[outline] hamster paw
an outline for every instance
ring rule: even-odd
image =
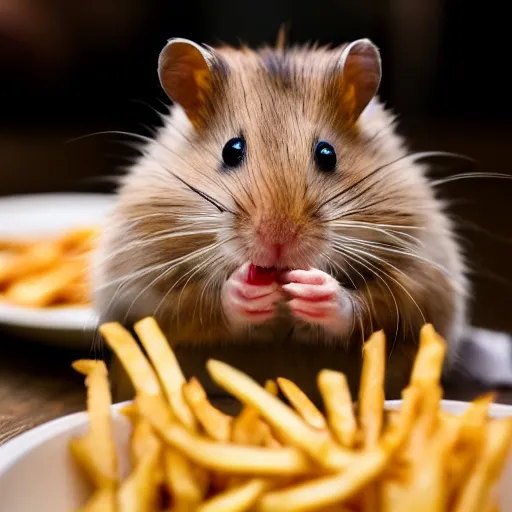
[[[291,297],[288,303],[290,310],[295,317],[308,323],[320,325],[334,334],[342,333],[345,329],[351,325],[352,303],[348,295],[334,277],[317,269],[295,270],[284,273],[281,277],[282,287]]]
[[[245,264],[235,271],[225,283],[222,293],[222,303],[225,314],[230,324],[234,327],[238,327],[246,325],[262,323],[268,320],[274,316],[276,309],[276,304],[282,297],[282,292],[277,282],[261,285],[247,283],[249,265]]]

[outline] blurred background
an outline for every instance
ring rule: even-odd
[[[178,36],[209,44],[246,42],[252,46],[274,41],[281,22],[289,25],[291,43],[300,43],[312,40],[335,44],[362,37],[369,37],[381,48],[384,74],[380,96],[400,114],[400,127],[414,149],[451,151],[477,159],[478,167],[469,168],[462,161],[444,161],[432,170],[436,177],[476,170],[511,174],[512,112],[507,74],[510,60],[509,27],[503,4],[490,0],[485,3],[443,0],[316,0],[312,2],[293,0],[216,0],[188,2],[159,0],[0,0],[0,195],[66,191],[114,191],[114,177],[122,173],[135,154],[127,137],[109,134],[76,139],[89,134],[111,130],[126,131],[147,135],[160,121],[155,109],[163,111],[167,100],[159,86],[156,72],[157,56],[168,38]],[[487,179],[455,181],[442,186],[438,192],[449,200],[469,257],[474,285],[473,320],[479,326],[512,331],[511,301],[512,285],[512,228],[509,211],[512,181]]]

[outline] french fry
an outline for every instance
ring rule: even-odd
[[[95,228],[78,228],[66,232],[59,236],[45,239],[0,241],[0,288],[5,302],[21,307],[44,308],[59,306],[85,306],[91,302],[91,284],[88,274],[90,255],[97,242],[99,230]]]
[[[75,305],[82,305],[89,304],[91,301],[89,283],[88,283],[81,279],[71,282],[65,287],[60,290],[55,296],[55,302],[68,305],[74,304]]]
[[[392,454],[383,449],[374,449],[358,456],[346,470],[332,476],[326,476],[286,489],[268,493],[261,499],[258,511],[263,512],[301,512],[318,509],[319,507],[333,505],[354,495],[375,478],[383,471]]]
[[[99,234],[99,229],[92,227],[84,227],[80,228],[76,228],[66,232],[58,238],[56,242],[58,246],[64,252],[79,252],[77,253],[87,252],[93,249],[95,244],[94,243]]]
[[[238,416],[233,419],[231,427],[231,441],[237,444],[241,444],[257,446],[264,446],[276,448],[282,445],[274,436],[268,424],[261,419],[258,410],[251,406],[245,405]],[[265,390],[274,396],[278,396],[278,388],[276,383],[271,380],[267,380],[265,384]]]
[[[243,446],[216,442],[191,433],[179,425],[175,424],[165,430],[161,430],[156,426],[157,430],[166,443],[178,450],[200,466],[227,473],[238,474],[267,475],[298,475],[314,473],[315,468],[307,457],[297,449],[291,447],[275,448],[277,449]]]
[[[140,417],[135,420],[132,430],[130,442],[131,452],[131,457],[133,465],[136,466],[143,460],[147,453],[157,449],[161,444],[152,427],[145,419]]]
[[[231,436],[231,427],[233,418],[225,414],[216,408],[208,401],[206,393],[199,381],[193,377],[188,383],[184,384],[183,389],[183,395],[188,405],[193,412],[201,425],[208,435],[213,439],[224,442],[229,440]]]
[[[175,355],[168,342],[154,318],[148,317],[136,323],[134,328],[152,363],[160,379],[164,391],[176,417],[188,428],[195,432],[197,424],[189,406],[184,399],[182,391],[185,383],[185,379]]]
[[[172,424],[174,417],[171,407],[166,403],[157,377],[153,369],[134,339],[126,329],[116,322],[102,324],[99,329],[108,344],[115,353],[124,366],[127,373],[132,382],[137,394],[137,407],[140,413],[148,419],[154,428],[165,429]]]
[[[166,479],[174,501],[174,506],[173,510],[177,512],[185,512],[196,509],[204,495],[204,486],[199,481],[192,477],[194,473],[188,459],[181,453],[172,449],[166,448],[164,452],[164,464]]]
[[[447,465],[447,471],[449,479],[448,488],[448,492],[449,496],[453,496],[456,492],[467,479],[475,461],[479,454],[483,444],[486,427],[489,417],[489,408],[494,399],[494,393],[488,393],[479,397],[472,402],[461,417],[457,417],[457,428],[452,430],[452,437],[450,440],[450,445],[453,455]]]
[[[156,512],[159,494],[159,487],[161,471],[158,471],[161,460],[162,447],[160,441],[148,450],[135,468],[121,485],[117,494],[118,508],[118,512]]]
[[[441,373],[446,350],[446,344],[435,331],[431,324],[425,324],[420,331],[420,340],[419,349],[414,363],[410,381],[411,385],[427,387],[440,382]]]
[[[4,260],[3,264],[0,268],[0,283],[4,284],[11,283],[28,276],[48,270],[57,264],[61,259],[61,252],[57,246],[53,243],[48,241],[38,242],[22,251],[13,259]]]
[[[363,447],[367,449],[375,448],[380,438],[383,426],[384,410],[385,351],[385,336],[383,331],[376,331],[363,346],[363,362],[360,383],[358,407],[358,415],[361,428]],[[376,483],[371,483],[365,490],[363,497],[362,512],[373,512],[378,508],[379,490]]]
[[[151,366],[140,349],[135,340],[126,329],[116,322],[102,324],[99,328],[107,343],[116,354],[123,364],[137,392],[151,396],[157,396],[161,395],[161,388],[157,377]]]
[[[473,470],[464,484],[459,497],[455,503],[454,512],[478,512],[484,509],[489,494],[497,480],[504,466],[507,456],[510,455],[510,450],[512,439],[512,417],[500,420],[491,420],[486,426],[486,431],[485,443],[482,448]]]
[[[272,395],[277,397],[279,392],[278,386],[276,382],[270,379],[265,382],[265,384],[264,389],[269,393]]]
[[[267,480],[255,478],[239,486],[227,490],[221,493],[205,502],[197,508],[197,512],[240,512],[250,510],[260,497],[269,485]]]
[[[89,423],[89,429],[85,435],[72,439],[70,445],[71,452],[98,489],[110,488],[116,485],[118,481],[117,457],[114,444],[112,425],[110,415],[111,398],[106,366],[103,361],[83,360],[73,362],[73,368],[86,376],[87,396],[87,404]]]
[[[37,274],[21,279],[8,288],[5,295],[8,300],[14,304],[22,306],[39,308],[47,306],[56,300],[65,289],[76,281],[80,277],[83,272],[83,265],[77,261],[67,261],[49,271],[41,274]]]
[[[363,363],[360,388],[359,393],[358,410],[359,420],[363,436],[363,443],[365,447],[374,447],[380,437],[383,423],[384,401],[385,354],[385,337],[383,331],[378,331],[372,335],[363,347]]]
[[[231,441],[237,444],[257,446],[264,446],[277,447],[281,444],[273,438],[272,433],[268,425],[260,417],[258,411],[250,407],[244,407],[238,416],[233,419],[231,429]]]
[[[355,444],[357,433],[357,425],[351,396],[345,375],[339,372],[328,370],[321,370],[318,376],[318,385],[326,410],[329,426],[334,436],[340,444],[348,448],[352,448]]]
[[[105,487],[97,490],[84,506],[76,512],[116,512],[116,504],[115,500],[116,496],[116,492],[114,488],[110,487]]]
[[[306,395],[295,383],[288,379],[284,378],[277,378],[277,384],[283,393],[303,419],[311,426],[320,430],[326,429],[327,425],[324,417],[316,407]]]
[[[267,392],[248,376],[228,365],[219,361],[209,360],[206,365],[213,379],[242,402],[257,409],[262,417],[266,419],[272,426],[278,430],[280,435],[286,436],[292,444],[303,450],[314,459],[329,467],[344,467],[352,462],[352,457],[333,444],[328,436],[306,424],[298,414],[283,403],[279,399]]]

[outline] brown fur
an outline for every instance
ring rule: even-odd
[[[212,73],[203,100],[207,106],[195,128],[179,106],[174,107],[164,127],[122,183],[116,208],[103,237],[96,268],[96,306],[103,320],[118,320],[130,323],[146,315],[156,315],[173,345],[181,347],[185,367],[203,359],[204,353],[226,344],[221,356],[261,379],[280,373],[298,379],[303,386],[320,365],[357,370],[361,343],[374,329],[386,329],[390,354],[390,375],[397,374],[401,383],[406,378],[421,324],[429,321],[454,347],[464,323],[466,288],[462,260],[449,222],[420,165],[414,162],[394,128],[394,117],[374,98],[355,123],[351,115],[338,65],[343,48],[252,49],[215,49]],[[259,252],[254,233],[261,221],[274,228],[277,237],[288,220],[298,226],[301,246],[291,257],[289,268],[317,267],[334,275],[350,292],[356,313],[349,337],[331,337],[319,328],[295,323],[283,307],[280,315],[269,324],[234,335],[225,323],[220,304],[220,287],[233,270]],[[222,170],[221,153],[226,141],[242,133],[247,143],[246,161],[238,170]],[[316,140],[327,140],[336,148],[339,165],[335,175],[322,174],[314,167],[313,148]],[[179,180],[207,194],[234,213],[222,212]],[[168,271],[170,263],[211,245],[212,249]],[[198,230],[209,230],[201,234],[189,233]]]

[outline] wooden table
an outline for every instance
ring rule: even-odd
[[[85,409],[85,391],[83,377],[75,372],[69,364],[77,358],[94,356],[88,351],[74,351],[40,345],[0,333],[0,444],[26,430],[49,420]],[[461,376],[456,386],[452,385],[445,388],[445,398],[465,400],[471,399],[485,390],[473,383],[465,381]],[[512,404],[512,390],[500,390],[497,397],[498,402]]]

